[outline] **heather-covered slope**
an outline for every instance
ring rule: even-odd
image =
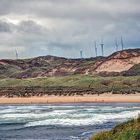
[[[5,59],[0,60],[0,78],[8,78],[6,77],[15,78],[20,78],[18,79],[25,78],[45,77],[56,76],[62,76],[79,74],[90,75],[102,75],[106,76],[123,75],[139,75],[140,67],[138,66],[140,63],[140,49],[131,49],[117,52],[106,58],[106,57],[89,58],[85,59],[69,59],[60,57],[50,56],[41,56],[36,58],[17,60],[3,60]]]
[[[25,78],[42,77],[59,76],[63,76],[77,74],[87,74],[93,71],[94,71],[95,67],[97,67],[98,63],[103,62],[101,61],[105,58],[103,57],[92,58],[84,59],[68,59],[59,57],[49,56],[42,56],[37,58],[22,60],[0,60],[0,75],[1,79],[2,77],[21,78]]]

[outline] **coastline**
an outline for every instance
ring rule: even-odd
[[[135,94],[123,95],[114,94],[106,93],[99,96],[97,94],[93,95],[76,96],[44,96],[40,97],[36,96],[30,97],[16,97],[10,98],[4,97],[0,97],[0,104],[39,104],[56,103],[87,103],[106,102],[125,102],[136,103],[140,102],[140,95],[139,93]]]

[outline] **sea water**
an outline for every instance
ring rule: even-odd
[[[0,139],[2,140],[15,139],[19,140],[20,139],[34,139],[41,140],[39,139],[54,140],[88,140],[91,135],[95,134],[100,131],[107,130],[111,129],[117,124],[124,122],[136,116],[140,113],[140,103],[83,103],[78,104],[50,104],[46,105],[42,104],[26,105],[0,105]]]

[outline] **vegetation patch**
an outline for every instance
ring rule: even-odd
[[[0,88],[5,88],[10,87],[14,88],[14,90],[18,87],[31,87],[36,89],[36,87],[39,87],[43,89],[45,88],[52,87],[55,89],[55,87],[63,87],[61,92],[64,93],[63,90],[63,89],[67,89],[67,93],[69,90],[71,91],[79,89],[81,90],[82,95],[87,94],[97,94],[110,93],[110,92],[113,94],[131,94],[140,93],[140,84],[139,80],[140,76],[126,77],[121,76],[117,77],[104,77],[88,75],[70,75],[72,76],[55,77],[37,78],[18,79],[10,78],[3,78],[3,76],[0,80]],[[75,93],[80,91],[75,91],[71,93]]]
[[[115,128],[110,131],[101,132],[92,137],[90,140],[140,140],[140,116],[137,118],[132,120],[116,126]]]

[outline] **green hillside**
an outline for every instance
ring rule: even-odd
[[[90,140],[140,140],[140,117],[136,118],[138,119],[134,119],[128,122],[121,124],[117,126],[113,129],[111,131],[101,132],[92,137]]]

